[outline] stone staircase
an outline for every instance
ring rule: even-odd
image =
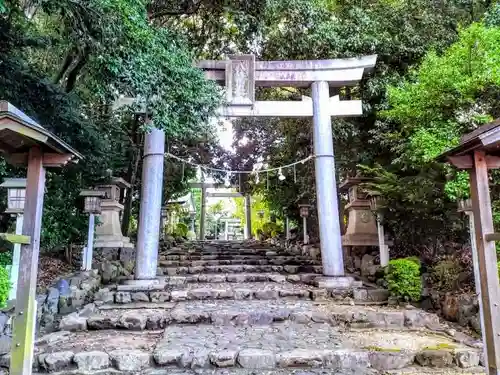
[[[160,255],[158,283],[147,287],[124,283],[103,289],[96,293],[94,303],[62,319],[59,331],[40,338],[36,345],[35,366],[39,373],[82,374],[211,374],[241,375],[384,374],[390,373],[421,374],[425,373],[440,374],[471,373],[480,371],[481,345],[477,340],[441,324],[436,316],[413,308],[399,309],[368,305],[366,298],[362,298],[363,305],[357,305],[356,295],[365,297],[374,291],[358,284],[354,294],[317,287],[316,279],[322,270],[319,261],[278,248],[255,242],[198,242],[163,251]]]

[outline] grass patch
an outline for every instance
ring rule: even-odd
[[[375,346],[368,346],[363,348],[366,350],[376,352],[401,352],[401,349],[397,348],[386,348]]]
[[[423,350],[453,350],[457,348],[457,346],[453,344],[447,343],[440,343],[434,346],[428,346],[423,348]]]

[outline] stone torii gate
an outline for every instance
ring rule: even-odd
[[[206,201],[207,197],[233,198],[238,197],[245,197],[245,217],[246,221],[245,234],[245,239],[250,239],[252,231],[251,222],[251,198],[250,194],[246,194],[235,192],[228,192],[224,193],[220,192],[214,193],[207,193],[207,188],[219,188],[226,187],[222,184],[212,183],[205,183],[203,182],[199,183],[195,182],[190,184],[190,188],[200,188],[202,192],[201,197],[200,227],[199,240],[205,240],[205,230],[206,208]]]
[[[225,85],[227,105],[221,108],[219,115],[229,117],[313,117],[313,133],[317,200],[323,269],[323,275],[336,278],[327,278],[319,282],[322,286],[337,287],[351,287],[352,280],[344,277],[344,265],[338,209],[337,186],[336,182],[331,117],[362,116],[362,102],[358,100],[341,101],[338,95],[330,97],[330,87],[353,86],[361,80],[365,71],[374,68],[376,61],[376,55],[359,58],[303,61],[255,61],[255,55],[230,55],[226,61],[200,61],[197,66],[204,70],[206,77]],[[255,87],[312,87],[312,98],[302,96],[302,101],[255,101]]]
[[[226,86],[227,104],[219,110],[219,116],[232,117],[260,116],[265,117],[313,117],[314,132],[313,130],[317,200],[323,269],[323,274],[330,277],[317,283],[323,287],[350,287],[353,280],[344,277],[344,266],[339,217],[331,121],[331,117],[346,117],[362,115],[362,102],[358,100],[341,101],[339,96],[330,97],[329,87],[353,86],[362,79],[365,71],[372,69],[376,62],[376,55],[357,58],[326,60],[296,61],[255,61],[254,55],[230,55],[226,61],[200,61],[196,66],[205,71],[206,77]],[[158,237],[160,222],[161,196],[163,173],[163,160],[165,137],[164,132],[154,127],[145,137],[140,215],[137,246],[135,279],[138,284],[156,282],[156,273],[159,241]],[[255,87],[312,87],[312,98],[303,97],[301,101],[255,101]],[[114,107],[133,103],[135,98],[123,98],[116,101]]]

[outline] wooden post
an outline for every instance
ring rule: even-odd
[[[473,209],[477,255],[480,277],[480,297],[482,301],[482,311],[485,328],[483,334],[486,345],[486,349],[488,362],[487,367],[487,374],[492,375],[500,375],[500,292],[495,242],[486,240],[486,235],[494,232],[491,203],[489,189],[489,182],[487,165],[484,151],[474,151],[474,163],[473,168],[470,172],[471,190],[471,194]]]
[[[30,244],[22,244],[21,249],[19,276],[14,321],[10,371],[10,375],[30,375],[32,371],[35,319],[36,321],[36,289],[41,227],[45,181],[45,170],[43,166],[43,155],[39,147],[31,147],[29,154],[23,230],[23,234],[31,238]]]
[[[199,240],[201,241],[205,240],[205,227],[206,207],[206,188],[204,185],[204,183],[202,179],[201,198],[201,204],[200,217]]]

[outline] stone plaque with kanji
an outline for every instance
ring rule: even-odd
[[[229,55],[226,68],[226,98],[229,105],[253,105],[255,98],[255,55]]]

